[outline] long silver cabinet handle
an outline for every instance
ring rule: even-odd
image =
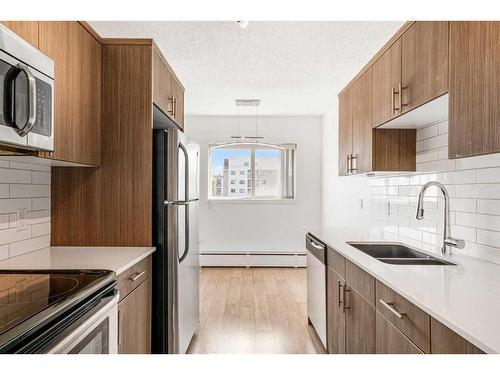
[[[353,155],[349,154],[347,156],[347,162],[346,166],[347,170],[347,174],[351,174],[352,170],[352,156]]]
[[[407,316],[406,313],[403,313],[398,311],[394,308],[393,303],[389,303],[384,301],[381,299],[379,299],[379,302],[388,310],[398,318],[400,319],[404,319]]]
[[[343,286],[342,285],[342,284],[340,280],[338,280],[338,307],[340,307],[341,306],[343,302],[341,296],[341,290]]]
[[[145,274],[146,272],[144,269],[143,271],[136,273],[134,276],[130,277],[129,278],[130,281],[133,282],[135,281]]]

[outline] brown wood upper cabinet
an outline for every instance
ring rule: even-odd
[[[398,39],[386,50],[372,66],[373,74],[373,127],[376,127],[401,114],[401,107],[400,103],[401,97],[400,93],[402,84],[401,79],[401,39]]]
[[[448,45],[449,23],[445,21],[440,22],[430,21],[419,21],[414,23],[401,37],[401,80],[402,84],[401,89],[401,114],[409,111],[435,98],[444,94],[448,91]]]
[[[1,21],[3,24],[26,41],[36,48],[38,48],[39,40],[39,25],[38,21]]]
[[[391,45],[384,52],[373,64],[373,125],[376,127],[437,97],[447,92],[448,88],[448,39],[449,23],[445,21],[439,22],[423,22],[419,21],[414,23]]]
[[[500,22],[482,22],[450,22],[450,27],[449,124],[449,158],[457,158],[476,155],[500,152],[500,73],[498,62],[500,58]]]
[[[372,91],[374,75],[370,68],[350,87],[339,96],[339,175],[343,176],[353,174],[380,171],[414,171],[416,167],[416,131],[412,129],[373,129],[374,97]]]
[[[153,48],[153,102],[158,107],[178,125],[182,131],[184,128],[184,88],[175,75],[166,61],[157,48]]]
[[[54,152],[36,152],[35,156],[92,166],[99,166],[101,162],[101,92],[102,48],[101,44],[80,22],[72,21],[3,21],[3,23],[54,61],[55,65],[54,116]]]

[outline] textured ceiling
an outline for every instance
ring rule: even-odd
[[[122,21],[104,22],[89,22],[102,37],[153,37],[186,88],[186,113],[193,115],[233,115],[238,113],[233,101],[238,98],[261,99],[258,115],[321,115],[328,111],[340,90],[386,42],[404,22],[287,22],[249,22],[248,27],[242,30],[235,22],[187,21],[143,22]],[[240,110],[241,115],[254,113],[255,109]]]

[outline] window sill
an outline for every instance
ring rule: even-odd
[[[265,198],[259,199],[233,199],[230,198],[226,199],[207,199],[209,205],[218,204],[296,204],[300,203],[297,198],[285,199],[272,198],[266,199]]]

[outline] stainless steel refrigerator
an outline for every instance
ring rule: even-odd
[[[185,353],[198,327],[199,317],[199,258],[198,235],[199,183],[199,145],[189,140],[182,132],[174,128],[153,129],[153,242],[157,249],[153,256],[152,343],[152,353]]]

